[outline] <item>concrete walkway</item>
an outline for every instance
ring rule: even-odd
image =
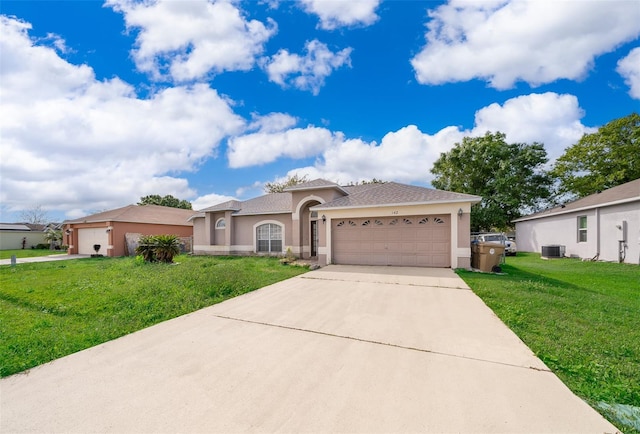
[[[141,331],[0,381],[0,432],[421,432],[503,432],[614,433],[618,430],[568,390],[451,270],[406,268],[329,266]]]
[[[30,263],[39,262],[46,262],[55,261],[76,259],[89,258],[91,255],[87,255],[71,254],[73,255],[65,254],[55,254],[51,255],[43,256],[24,258],[16,258],[16,264]],[[11,259],[0,259],[0,265],[11,265]]]

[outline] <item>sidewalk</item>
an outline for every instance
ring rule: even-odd
[[[44,262],[66,260],[88,258],[91,256],[89,255],[84,255],[74,254],[70,255],[66,254],[53,254],[55,255],[42,256],[38,257],[22,258],[16,258],[16,264],[30,263],[39,262]],[[11,265],[11,259],[0,259],[0,265]]]

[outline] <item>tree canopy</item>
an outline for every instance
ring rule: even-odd
[[[142,197],[138,205],[157,205],[176,208],[186,209],[191,210],[192,206],[190,202],[186,200],[181,200],[171,195],[159,196],[161,195],[149,195]]]
[[[26,223],[35,224],[39,224],[43,225],[48,223],[50,220],[48,213],[43,209],[41,205],[37,205],[27,209],[20,212],[20,217],[22,222]]]
[[[567,148],[564,154],[555,161],[551,174],[559,180],[559,194],[566,194],[582,197],[640,178],[640,115],[633,113],[625,117],[614,120],[599,128],[597,132],[590,134],[586,134],[575,144]]]
[[[264,189],[265,193],[279,193],[283,192],[287,188],[310,181],[309,180],[307,175],[299,176],[297,173],[280,182],[266,182]]]
[[[541,202],[549,198],[550,194],[551,179],[542,167],[548,160],[543,144],[537,143],[530,144],[520,143],[508,144],[505,140],[505,134],[488,132],[482,137],[464,137],[461,143],[456,143],[449,152],[441,154],[431,170],[435,177],[432,183],[435,188],[481,196],[482,201],[472,207],[471,218],[471,231],[503,230],[511,227],[511,221],[522,216],[524,212],[538,209]]]

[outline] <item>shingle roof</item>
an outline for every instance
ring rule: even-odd
[[[328,189],[326,188],[336,189],[345,192],[344,188],[337,184],[333,182],[322,179],[317,179],[306,182],[288,187],[283,190],[284,192],[297,191],[311,190]]]
[[[432,203],[461,202],[465,201],[475,203],[482,199],[478,196],[451,192],[391,182],[379,184],[371,184],[363,186],[359,186],[345,187],[350,194],[347,196],[339,198],[331,202],[312,207],[318,210],[336,208],[367,207],[369,206]]]
[[[236,200],[231,200],[229,201],[225,202],[203,209],[199,212],[220,211],[237,211],[241,209],[241,202]]]
[[[145,205],[141,206],[135,205],[129,205],[124,207],[102,212],[72,220],[65,221],[66,224],[97,222],[106,222],[110,221],[117,222],[159,224],[191,226],[193,224],[189,220],[195,211],[176,208],[153,205]]]
[[[392,182],[377,184],[368,184],[348,186],[341,186],[325,180],[319,179],[288,188],[283,193],[273,193],[244,201],[229,201],[204,209],[197,213],[191,215],[191,219],[203,217],[206,212],[226,211],[231,210],[234,216],[241,215],[250,215],[292,213],[292,191],[314,190],[326,188],[336,188],[348,195],[327,203],[314,206],[313,209],[341,208],[407,204],[459,202],[479,202],[481,198],[476,196],[402,184]]]
[[[272,193],[242,202],[240,210],[234,213],[234,215],[267,214],[286,213],[292,212],[292,193],[284,192],[282,193]]]
[[[543,218],[552,215],[568,213],[574,211],[606,206],[621,202],[640,200],[640,179],[638,179],[585,197],[566,204],[536,213],[514,220],[514,222],[524,221],[534,219]]]

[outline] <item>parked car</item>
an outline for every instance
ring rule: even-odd
[[[515,241],[508,239],[504,233],[486,233],[484,234],[480,234],[472,235],[472,242],[490,242],[499,243],[505,245],[505,255],[516,256],[517,252],[517,246]]]

